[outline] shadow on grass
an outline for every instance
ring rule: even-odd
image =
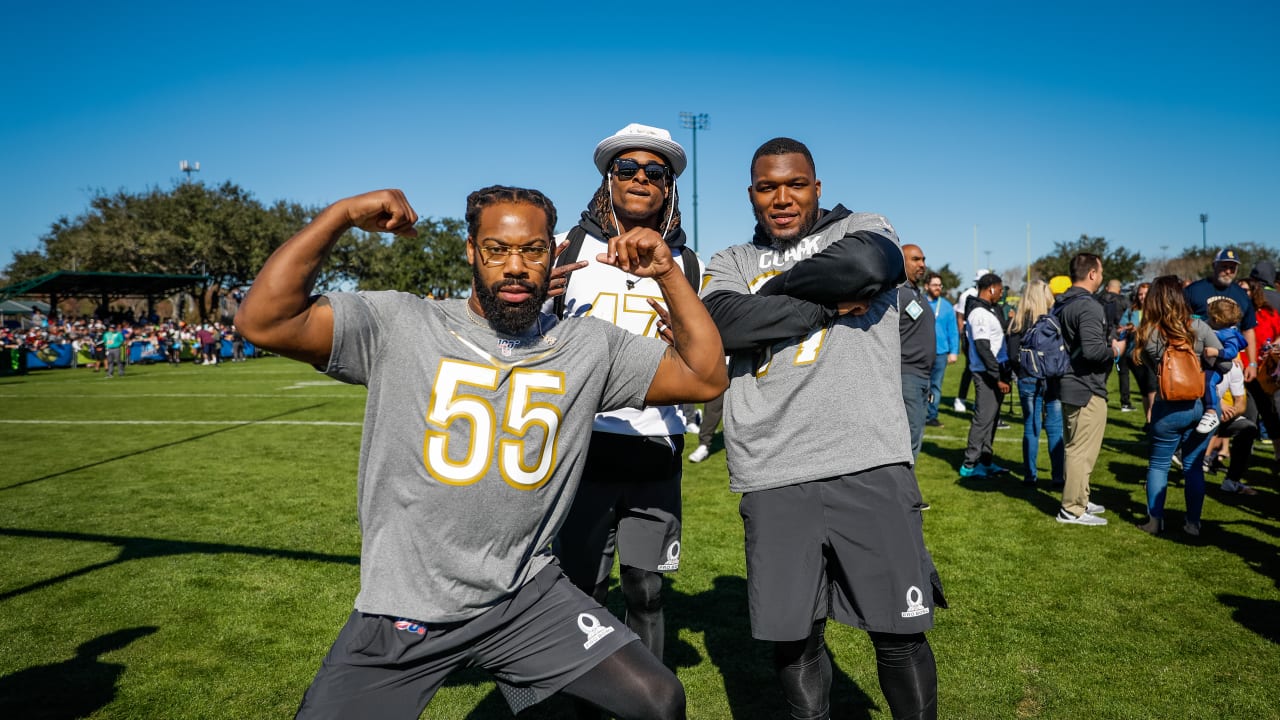
[[[226,427],[194,435],[181,439],[142,449],[39,477],[21,481],[1,487],[0,491],[9,490],[39,482],[52,479],[137,456],[199,440],[237,429],[252,427],[255,423],[273,420],[292,414],[323,407],[329,403],[321,403],[290,410],[248,422],[235,422]]]
[[[958,486],[977,493],[1000,493],[1012,499],[1028,503],[1044,514],[1051,516],[1056,514],[1061,504],[1061,491],[1052,487],[1048,482],[1043,480],[1036,486],[1022,485],[1020,476],[1022,463],[1020,444],[997,443],[993,463],[1008,468],[1008,472],[993,477],[975,478],[960,478],[957,470],[955,482]],[[960,467],[964,457],[964,448],[947,448],[927,441],[922,448],[922,453],[942,460],[955,469]],[[1012,453],[1000,454],[1009,446],[1017,447]],[[1020,429],[1017,438],[1021,438]]]
[[[1240,521],[1206,524],[1205,531],[1196,542],[1214,545],[1241,558],[1252,569],[1272,582],[1276,588],[1280,590],[1280,557],[1276,550],[1277,530],[1273,525],[1244,520]],[[1219,598],[1223,605],[1234,609],[1233,619],[1247,629],[1274,643],[1280,642],[1280,603],[1275,601],[1220,593]],[[1270,536],[1269,540],[1231,531],[1233,526],[1245,526]]]
[[[0,536],[62,540],[117,545],[120,549],[118,555],[110,560],[94,564],[12,590],[0,593],[0,602],[102,569],[128,561],[187,554],[236,554],[294,560],[316,561],[358,565],[359,557],[355,555],[337,555],[298,550],[274,549],[253,546],[198,542],[155,538],[22,529],[0,527]]]
[[[1224,606],[1233,608],[1232,617],[1237,623],[1272,643],[1280,643],[1280,602],[1246,597],[1228,594],[1222,594],[1217,597]]]
[[[693,595],[678,591],[669,584],[664,588],[668,643],[665,664],[674,667],[695,667],[704,661],[696,648],[686,642],[671,642],[682,628],[702,634],[709,658],[720,674],[732,717],[741,720],[760,718],[789,717],[789,711],[772,664],[772,644],[752,639],[747,612],[747,588],[745,579],[737,576],[717,577],[711,590]],[[840,658],[833,658],[833,677],[831,695],[831,719],[836,720],[869,720],[872,711],[883,709],[837,666]],[[521,713],[519,717],[534,720],[557,720],[575,718],[573,703],[566,697],[556,696]],[[476,720],[510,717],[510,711],[496,687],[467,716]],[[469,670],[452,676],[446,685],[492,684],[492,678],[483,671]],[[844,658],[846,662],[875,662],[869,649],[867,658]]]
[[[158,631],[155,626],[144,626],[116,631],[85,642],[78,647],[75,657],[66,661],[27,668],[0,678],[0,717],[10,718],[62,720],[89,716],[109,704],[115,697],[116,682],[126,668],[122,665],[101,661],[98,656],[125,648],[134,641]]]

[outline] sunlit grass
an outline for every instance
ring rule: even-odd
[[[364,390],[333,383],[298,363],[269,359],[217,367],[132,367],[125,378],[108,380],[86,370],[44,372],[0,382],[0,717],[247,718],[290,716],[356,597],[360,537],[355,517],[355,478]],[[929,509],[924,530],[952,603],[930,635],[938,659],[942,718],[1280,718],[1274,679],[1280,675],[1279,513],[1271,448],[1263,446],[1251,479],[1262,491],[1255,498],[1225,497],[1210,487],[1203,538],[1194,542],[1179,533],[1182,493],[1175,486],[1169,496],[1170,532],[1153,538],[1132,527],[1142,517],[1144,460],[1139,414],[1114,411],[1094,480],[1094,500],[1109,506],[1106,528],[1063,527],[1052,520],[1060,499],[1044,488],[1027,490],[1014,479],[958,482],[956,472],[968,422],[948,410],[927,436],[918,472]],[[692,718],[775,718],[785,713],[766,647],[749,639],[743,573],[742,528],[720,450],[704,463],[686,466],[684,563],[668,584],[668,660],[685,684]],[[835,657],[834,718],[887,718],[866,634],[833,625],[827,638]],[[508,717],[507,708],[485,676],[466,672],[439,692],[427,715],[437,718]],[[1020,424],[999,432],[997,455],[1009,467],[1018,466]],[[527,715],[562,718],[568,706],[554,701]],[[1048,477],[1047,453],[1041,451],[1041,477]]]

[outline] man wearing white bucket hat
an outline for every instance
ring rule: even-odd
[[[682,455],[686,422],[678,406],[651,406],[603,413],[596,415],[581,486],[555,546],[563,568],[572,582],[603,605],[607,597],[615,552],[620,561],[620,582],[626,608],[626,623],[660,660],[664,653],[663,574],[679,569],[680,554]],[[610,238],[645,234],[662,237],[696,291],[702,269],[694,253],[686,248],[675,182],[687,164],[684,149],[663,129],[633,123],[598,142],[592,160],[602,179],[575,228],[555,238],[561,247],[554,283],[565,291],[547,304],[558,316],[591,315],[639,335],[661,337],[666,326],[656,282],[605,264],[584,262],[607,249]]]

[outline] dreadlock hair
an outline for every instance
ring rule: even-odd
[[[809,150],[806,145],[794,139],[783,137],[777,137],[762,144],[754,153],[749,170],[750,176],[754,178],[754,168],[758,159],[763,156],[795,154],[800,154],[804,156],[812,172],[816,175],[816,166]]]
[[[1193,346],[1193,333],[1191,329],[1191,310],[1183,294],[1183,283],[1177,275],[1167,275],[1156,278],[1152,283],[1144,303],[1141,323],[1135,334],[1135,341],[1131,356],[1135,364],[1142,364],[1144,349],[1149,339],[1157,335],[1163,337],[1166,344],[1180,343]]]
[[[527,203],[542,210],[546,216],[548,240],[553,236],[557,220],[557,213],[553,203],[539,190],[495,185],[479,189],[469,194],[467,198],[465,218],[467,226],[468,238],[474,240],[478,231],[480,214],[484,208],[501,203]]]
[[[598,224],[604,233],[606,238],[618,235],[620,232],[615,221],[610,192],[610,176],[607,172],[587,206],[587,215]],[[660,210],[660,224],[659,231],[667,235],[681,226],[681,215],[678,202],[678,192],[674,177],[669,180],[670,190]]]

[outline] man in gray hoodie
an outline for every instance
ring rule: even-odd
[[[749,194],[758,223],[753,241],[724,249],[709,261],[703,297],[730,356],[730,387],[725,396],[725,439],[731,491],[743,493],[739,509],[744,521],[750,618],[753,637],[773,643],[775,667],[794,718],[828,718],[831,668],[823,637],[827,618],[870,631],[882,688],[894,717],[936,718],[936,662],[923,632],[932,627],[934,608],[946,606],[936,571],[923,542],[920,492],[912,468],[910,437],[901,391],[899,315],[896,286],[905,279],[904,262],[893,227],[881,215],[820,208],[821,187],[809,149],[793,139],[777,138],[762,145],[752,158]]]

